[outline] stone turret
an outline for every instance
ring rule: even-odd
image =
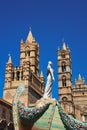
[[[42,70],[40,74],[40,78],[44,83],[44,76]]]
[[[66,44],[67,43],[63,42],[62,50],[67,50]]]
[[[11,55],[9,53],[8,57],[9,56],[7,64],[6,62],[6,66],[5,79],[5,85],[4,89],[9,88],[11,87],[12,79],[12,75],[13,67],[14,67],[12,63]]]
[[[65,110],[65,111],[69,113],[73,113],[73,108],[72,103],[73,105],[72,90],[72,75],[71,60],[71,55],[69,47],[68,49],[66,44],[65,41],[63,41],[63,44],[62,49],[58,49],[58,80],[59,96],[59,100],[61,104]],[[67,109],[64,108],[68,107],[67,108]]]
[[[39,69],[39,46],[37,42],[35,40],[32,34],[32,31],[30,30],[25,43],[24,44],[23,40],[21,40],[20,45],[20,63],[21,67],[24,63],[24,62],[27,57],[27,55],[28,55],[30,63],[30,69],[37,75],[38,75]]]
[[[85,85],[85,82],[84,77],[83,79],[79,73],[78,78],[78,80],[75,80],[75,87],[78,88],[82,88],[80,87]]]

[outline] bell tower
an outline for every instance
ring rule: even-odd
[[[8,57],[9,55],[8,63],[7,61],[6,66],[5,79],[5,86],[6,90],[7,88],[11,88],[12,82],[12,75],[13,77],[12,73],[14,66],[12,62],[11,55],[9,53]]]
[[[64,41],[63,44],[61,51],[59,48],[58,51],[58,83],[59,97],[59,101],[66,112],[71,113],[72,113],[72,105],[73,101],[72,94],[72,76],[71,61],[71,55],[70,50],[67,46],[66,48],[66,44]]]
[[[37,99],[41,98],[44,92],[44,77],[42,73],[40,75],[39,62],[39,46],[37,42],[35,40],[32,34],[31,29],[30,29],[29,33],[25,42],[22,40],[21,39],[20,46],[20,65],[15,67],[12,62],[10,54],[8,61],[6,65],[5,80],[3,95],[3,98],[7,101],[11,103],[12,103],[15,92],[20,83],[24,83],[26,88],[26,90],[22,96],[21,97],[22,102],[24,102],[26,106],[29,103],[33,103],[37,101]],[[25,101],[26,99],[26,103]]]
[[[30,67],[30,68],[34,74],[35,73],[37,75],[38,75],[39,67],[39,46],[35,40],[32,34],[31,28],[30,30],[25,43],[24,44],[23,40],[21,40],[20,45],[20,66],[23,66],[24,65],[24,61],[25,61],[27,57],[29,57]]]

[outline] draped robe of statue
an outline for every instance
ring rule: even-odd
[[[52,98],[52,83],[54,79],[53,71],[54,73],[54,71],[51,66],[52,66],[52,62],[50,61],[48,62],[47,71],[47,80],[45,88],[44,96],[42,97],[47,98]]]

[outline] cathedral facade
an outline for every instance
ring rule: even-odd
[[[9,58],[7,63],[6,64],[5,81],[4,86],[3,97],[3,101],[5,101],[11,104],[12,104],[14,95],[18,86],[20,83],[24,83],[26,87],[26,90],[21,97],[21,100],[23,104],[27,106],[30,103],[34,103],[43,96],[44,92],[44,77],[42,72],[40,72],[39,61],[39,49],[40,51],[39,45],[36,41],[32,34],[31,30],[30,30],[26,40],[25,43],[22,39],[20,42],[20,64],[17,68],[13,65],[11,55],[9,55]],[[84,122],[87,122],[87,86],[84,79],[80,77],[82,76],[80,75],[78,76],[78,80],[75,81],[75,85],[73,87],[72,84],[72,65],[71,54],[70,50],[66,45],[64,42],[63,45],[62,49],[58,49],[58,86],[59,102],[67,113]]]
[[[76,118],[84,122],[87,122],[87,109],[86,111],[87,107],[87,86],[85,82],[84,77],[83,79],[79,73],[78,80],[75,80],[75,84],[76,85],[72,86],[72,65],[71,54],[70,50],[66,45],[64,41],[62,49],[58,49],[58,85],[59,97],[59,101],[61,104],[63,108],[68,114],[72,115]]]

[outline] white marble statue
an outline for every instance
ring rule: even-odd
[[[48,62],[47,71],[47,80],[45,88],[45,91],[43,97],[46,98],[52,98],[52,83],[54,79],[54,75],[53,74],[54,70],[52,68],[52,62],[50,61]]]

